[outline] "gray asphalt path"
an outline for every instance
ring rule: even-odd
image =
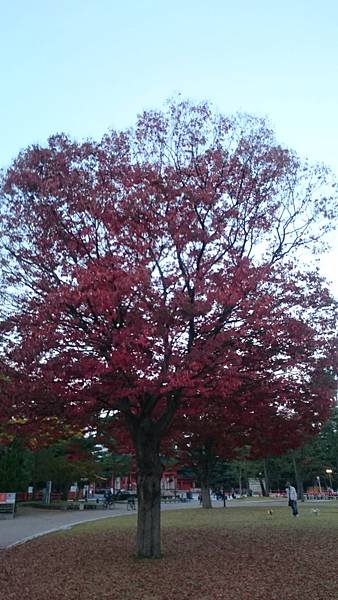
[[[35,509],[27,507],[19,507],[15,518],[5,519],[0,519],[0,548],[7,548],[27,541],[36,537],[64,529],[70,528],[77,524],[113,517],[135,514],[134,511],[127,511],[126,505],[109,509],[102,509],[78,511],[65,511],[57,510]],[[233,501],[227,501],[227,508],[238,508],[242,506],[256,506],[285,505],[285,500],[277,501],[247,501],[244,503]],[[174,503],[162,504],[162,510],[186,509],[191,508],[199,508],[198,501],[192,501],[187,503]],[[218,501],[213,501],[213,506],[218,507],[222,507],[224,502]]]
[[[15,518],[0,519],[0,548],[7,548],[27,541],[36,537],[64,529],[70,528],[77,524],[113,517],[135,514],[135,511],[128,511],[126,504],[119,507],[114,507],[110,509],[102,509],[78,511],[70,511],[39,509],[26,507],[19,507]],[[197,507],[198,503],[194,501],[190,503],[183,503],[163,504],[161,509],[166,510],[182,508],[190,508]]]
[[[38,509],[19,507],[15,518],[0,519],[0,548],[4,548],[27,541],[36,537],[59,530],[68,528],[80,523],[125,514],[126,510],[115,509],[109,510],[68,511],[54,510]]]

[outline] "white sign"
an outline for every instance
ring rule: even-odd
[[[15,504],[16,498],[16,493],[0,493],[0,503],[5,504]]]

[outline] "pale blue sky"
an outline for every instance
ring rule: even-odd
[[[138,112],[150,107],[160,107],[167,98],[178,92],[195,100],[208,99],[222,112],[229,113],[239,110],[269,117],[281,142],[313,160],[325,162],[338,173],[338,2],[334,0],[282,0],[275,2],[264,0],[180,0],[124,0],[0,0],[1,95],[0,100],[0,167],[6,167],[20,149],[33,142],[43,143],[50,134],[64,130],[76,138],[99,137],[110,127],[121,128],[132,124]],[[338,278],[332,266],[338,260],[338,251],[323,263],[326,274],[335,280],[334,289],[338,295]]]

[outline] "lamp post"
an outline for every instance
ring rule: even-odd
[[[326,474],[327,474],[329,478],[330,487],[332,490],[332,471],[333,473],[332,469],[328,468],[327,470],[326,468]]]

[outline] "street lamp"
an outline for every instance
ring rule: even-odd
[[[329,478],[330,487],[332,490],[332,476],[333,470],[329,468],[327,469],[326,470],[326,474],[327,474]]]

